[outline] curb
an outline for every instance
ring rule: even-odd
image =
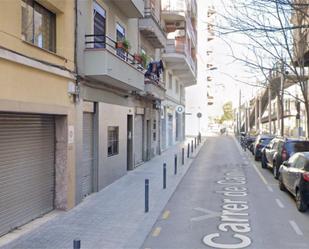
[[[191,156],[189,158],[190,161],[186,164],[180,167],[185,167],[182,171],[181,175],[179,175],[176,184],[175,184],[167,190],[169,192],[164,197],[164,201],[157,206],[152,210],[152,214],[151,215],[147,214],[144,215],[144,225],[141,226],[136,230],[131,238],[131,242],[127,243],[123,248],[124,249],[141,248],[144,242],[147,237],[151,232],[156,222],[160,216],[164,209],[164,208],[172,197],[182,180],[185,176],[198,155],[200,151],[203,147],[205,145],[206,139],[204,139],[196,149],[195,153]]]

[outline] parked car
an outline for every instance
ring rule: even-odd
[[[262,151],[261,164],[262,168],[266,168],[268,167],[272,169],[273,174],[276,179],[278,179],[279,173],[279,168],[283,161],[284,161],[288,160],[290,156],[297,152],[309,151],[309,141],[306,141],[298,139],[285,138],[281,138],[277,137],[279,138],[274,138]]]
[[[271,135],[258,135],[255,142],[253,147],[254,157],[255,161],[257,161],[261,159],[261,150],[275,137]]]
[[[254,136],[247,136],[246,139],[246,146],[251,152],[253,155],[253,151],[254,143],[256,139],[256,137]]]
[[[308,206],[309,202],[309,152],[302,152],[296,153],[290,157],[288,161],[284,161],[282,165],[280,166],[279,185],[280,190],[284,191],[287,190],[295,197],[296,201],[296,205],[297,209],[301,212],[305,212]]]

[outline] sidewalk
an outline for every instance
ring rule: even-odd
[[[81,239],[81,249],[136,249],[140,248],[146,237],[150,232],[154,223],[161,213],[164,207],[174,192],[177,186],[189,168],[195,157],[204,143],[204,141],[195,149],[193,154],[187,160],[187,143],[193,139],[192,138],[165,151],[160,155],[142,165],[99,192],[91,195],[75,208],[67,212],[62,212],[57,216],[39,227],[1,248],[6,249],[16,248],[29,249],[41,249],[45,248],[52,249],[69,249],[73,248],[73,239]],[[144,213],[144,183],[146,178],[150,180],[149,213]],[[163,162],[167,162],[167,187],[164,191],[162,182]],[[178,173],[174,176],[174,156],[176,152],[178,155]],[[185,166],[181,165],[181,147],[185,147]]]

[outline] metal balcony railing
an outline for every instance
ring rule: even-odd
[[[142,65],[133,54],[129,53],[125,48],[119,47],[118,42],[103,34],[89,34],[85,35],[85,45],[86,49],[105,49],[110,52],[116,56],[121,60],[133,66],[137,69],[141,71],[144,71],[145,69]]]
[[[105,35],[91,34],[87,34],[89,35],[85,35],[85,43],[86,49],[90,49],[97,50],[103,49],[107,50],[116,56],[121,60],[133,66],[137,69],[143,73],[145,73],[145,84],[149,84],[150,83],[159,87],[163,89],[165,89],[164,83],[161,80],[155,73],[150,72],[146,74],[146,70],[133,54],[130,53],[123,48],[119,48],[116,41]]]
[[[191,55],[191,50],[190,52],[189,47],[184,37],[176,37],[176,39],[168,39],[166,49],[165,47],[165,52],[168,53],[179,53],[184,54],[189,63],[190,66],[193,71],[196,72],[196,63],[193,59]]]

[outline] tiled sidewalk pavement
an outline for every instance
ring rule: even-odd
[[[164,152],[150,161],[145,163],[136,169],[99,192],[93,194],[76,207],[68,212],[64,212],[37,228],[1,248],[6,249],[18,248],[27,249],[41,249],[45,248],[52,249],[69,249],[73,248],[73,240],[77,238],[81,240],[81,249],[136,249],[140,248],[145,238],[151,230],[153,225],[184,175],[187,171],[204,142],[196,149],[190,159],[186,159],[188,139],[183,143],[179,144]],[[147,177],[150,182],[150,204],[148,213],[144,213],[144,182]],[[162,182],[163,162],[167,162],[167,188],[163,191]],[[174,174],[174,156],[176,152],[178,155],[178,172],[176,176]],[[185,165],[181,166],[181,149],[184,145],[185,151]]]

